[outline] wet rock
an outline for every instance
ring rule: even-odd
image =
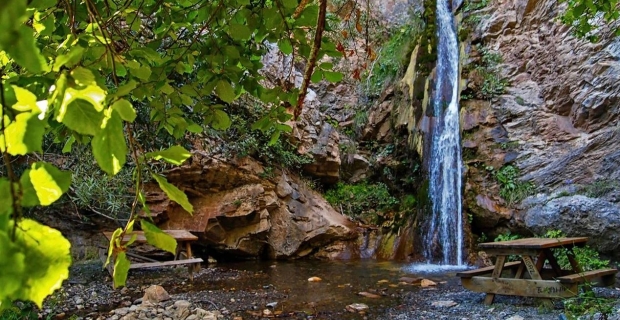
[[[346,310],[350,312],[363,312],[368,311],[369,308],[368,305],[361,303],[354,303],[346,306]]]
[[[417,285],[421,284],[421,283],[423,279],[421,278],[403,277],[402,277],[398,279],[400,280],[398,281],[403,282],[410,284],[417,284]]]
[[[167,291],[162,287],[158,285],[152,285],[145,290],[145,293],[142,299],[142,304],[157,304],[161,302],[166,301],[170,299],[170,297]]]
[[[436,286],[437,284],[437,283],[431,280],[427,279],[422,279],[420,285],[423,287],[427,287]]]
[[[359,292],[358,295],[369,298],[373,299],[377,299],[382,297],[379,295],[367,292]]]

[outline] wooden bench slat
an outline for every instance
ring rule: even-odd
[[[178,241],[195,241],[199,238],[186,230],[162,230],[166,233],[171,236]],[[123,242],[128,242],[133,234],[137,235],[136,242],[143,243],[147,242],[146,238],[143,231],[134,231],[130,234],[126,234],[123,239]],[[113,232],[103,232],[103,233],[109,241],[112,238]]]
[[[569,275],[555,278],[561,283],[575,283],[584,282],[593,279],[617,274],[617,269],[609,269],[603,269],[595,270],[574,274]]]
[[[473,270],[463,271],[456,274],[456,276],[458,276],[462,278],[468,278],[489,273],[492,273],[495,267],[496,266],[488,266],[490,267],[485,267]],[[508,262],[504,264],[504,270],[512,269],[516,268],[520,265],[521,261],[516,261],[512,262]]]
[[[199,263],[203,263],[203,259],[199,258],[194,258],[190,259],[179,260],[159,262],[139,263],[135,263],[130,265],[130,269],[161,267],[179,265]]]

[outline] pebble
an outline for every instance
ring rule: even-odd
[[[352,303],[354,304],[347,305],[346,308],[349,312],[364,312],[368,310],[369,309],[368,305],[361,303]]]
[[[433,307],[444,308],[450,308],[455,306],[459,304],[455,302],[450,300],[442,300],[440,301],[436,301],[431,304]]]

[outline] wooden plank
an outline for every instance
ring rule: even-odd
[[[162,230],[171,236],[178,241],[195,241],[199,238],[186,230]],[[130,234],[125,234],[125,235],[122,241],[124,243],[128,242],[133,234],[137,235],[136,242],[139,243],[146,243],[147,241],[143,231],[135,231]],[[103,233],[109,241],[112,238],[113,232],[103,232]]]
[[[572,268],[573,273],[581,273],[582,271],[582,269],[576,259],[575,254],[572,248],[569,248],[567,251],[567,257]]]
[[[501,275],[505,262],[506,256],[501,255],[496,258],[495,266],[491,276],[493,280],[497,280]],[[495,295],[494,293],[487,292],[484,302],[487,306],[488,305],[492,304],[494,299]]]
[[[180,260],[169,261],[159,262],[139,263],[131,264],[130,269],[146,268],[157,267],[162,267],[187,264],[202,263],[204,259],[198,258],[194,258],[190,259]]]
[[[523,255],[536,256],[540,253],[540,249],[518,248],[485,248],[487,249],[483,249],[487,255],[492,256],[496,256],[505,255],[503,256],[516,255],[520,256]]]
[[[546,298],[563,298],[575,296],[578,292],[578,284],[563,284],[559,282],[551,280],[536,280],[514,279],[505,279],[507,278],[494,279],[487,277],[476,276],[471,278],[462,278],[461,280],[464,287],[472,291],[492,294],[496,294],[520,296]]]
[[[527,238],[507,241],[482,243],[477,246],[482,249],[499,248],[510,248],[533,249],[540,249],[560,247],[570,247],[584,245],[588,239],[587,237],[575,237],[571,238]]]
[[[459,272],[455,275],[463,278],[464,277],[470,277],[483,275],[488,274],[490,275],[493,271],[495,267],[496,266],[488,266],[490,267],[485,267],[473,270]],[[513,269],[517,268],[521,264],[520,261],[516,261],[512,262],[506,262],[504,265],[504,269]]]
[[[615,274],[617,273],[617,269],[608,268],[610,269],[603,269],[595,270],[574,274],[564,276],[556,278],[560,283],[582,283],[598,278],[608,277],[611,276],[612,280],[615,278]]]

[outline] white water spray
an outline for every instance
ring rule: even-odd
[[[432,206],[432,217],[425,237],[425,256],[429,262],[438,262],[444,265],[464,266],[463,250],[462,183],[462,160],[461,156],[458,91],[459,50],[456,31],[452,13],[449,7],[449,0],[437,0],[436,12],[438,40],[436,82],[433,100],[433,114],[436,118],[436,125],[432,128],[429,167],[429,190]],[[437,257],[437,251],[441,251],[441,257]]]

